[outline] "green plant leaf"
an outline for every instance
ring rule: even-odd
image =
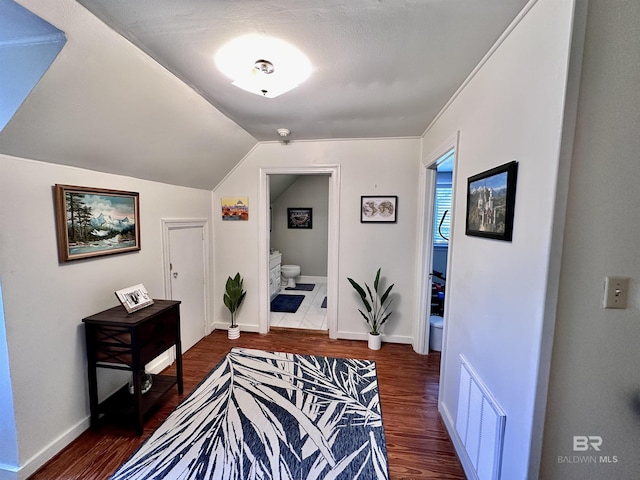
[[[355,290],[357,291],[361,298],[363,304],[368,312],[371,312],[372,308],[371,305],[367,299],[364,291],[360,285],[350,278],[348,278],[348,279]]]
[[[381,267],[380,267],[377,272],[374,282],[374,289],[376,292],[376,294],[378,290],[378,286],[381,272]]]
[[[382,296],[381,299],[381,304],[382,306],[385,302],[392,289],[394,286],[394,284],[390,285],[392,286],[389,286]]]

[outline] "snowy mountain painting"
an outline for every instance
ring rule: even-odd
[[[66,226],[64,251],[60,252],[62,261],[134,250],[140,250],[140,245],[138,223],[138,193],[98,189],[91,189],[84,187],[71,187],[58,185],[56,198],[58,202],[63,202],[63,208],[58,209],[59,225],[62,214]],[[67,258],[63,259],[65,252]]]

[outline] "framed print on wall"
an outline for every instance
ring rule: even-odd
[[[248,220],[249,216],[248,197],[223,197],[221,200],[222,220],[227,221],[244,221]]]
[[[99,256],[122,253],[140,250],[140,227],[139,196],[138,192],[130,192],[97,188],[56,184],[54,188],[59,263]]]
[[[288,226],[289,229],[312,229],[312,208],[287,208],[287,212]]]
[[[518,162],[513,161],[468,178],[467,193],[466,235],[475,236],[507,241],[512,240]]]
[[[397,223],[397,212],[398,196],[361,196],[360,215],[360,219],[361,223]]]

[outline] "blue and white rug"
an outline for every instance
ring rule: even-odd
[[[127,461],[112,475],[112,480],[163,479],[198,480],[221,479],[246,480],[389,479],[385,440],[380,407],[375,363],[367,360],[342,359],[234,348],[226,356]]]

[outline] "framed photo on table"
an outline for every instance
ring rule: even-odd
[[[116,291],[115,293],[118,299],[125,308],[128,314],[142,309],[154,303],[150,297],[145,288],[141,283],[127,288]]]

